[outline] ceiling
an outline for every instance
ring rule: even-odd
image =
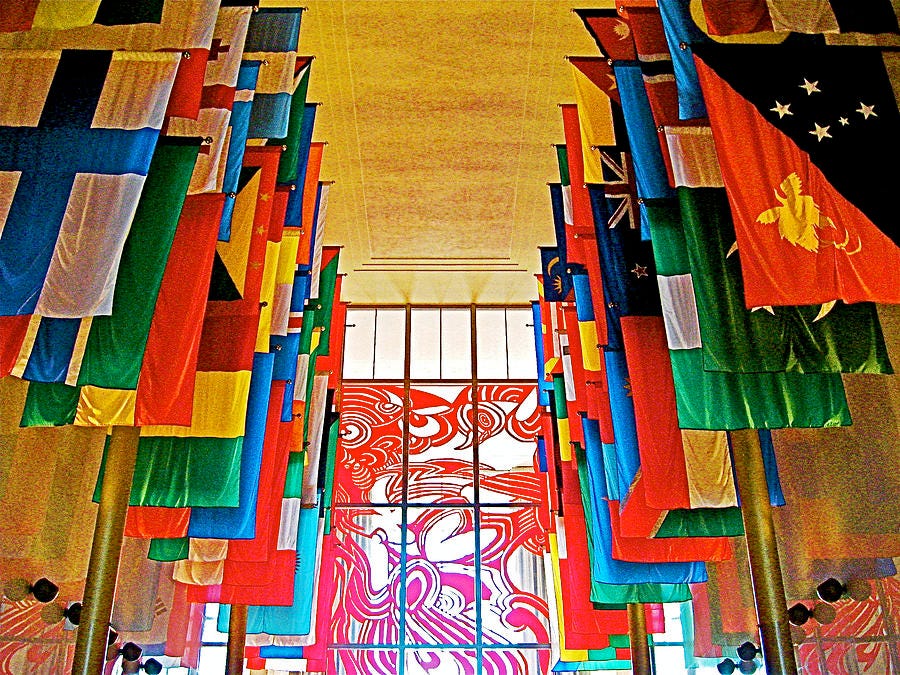
[[[560,180],[552,145],[564,141],[559,103],[574,102],[573,75],[564,55],[599,55],[599,51],[572,7],[609,6],[609,2],[584,3],[553,0],[304,0],[300,36],[300,54],[314,56],[307,100],[319,102],[313,140],[327,142],[320,180],[333,181],[328,198],[325,243],[343,246],[340,270],[346,274],[341,298],[358,303],[518,303],[537,299],[535,273],[540,271],[537,245],[554,243],[547,182]],[[261,4],[285,6],[285,0],[272,0]]]

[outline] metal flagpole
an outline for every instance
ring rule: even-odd
[[[628,603],[627,608],[629,627],[629,633],[633,671],[634,675],[652,675],[649,641],[646,627],[645,606],[640,603]]]
[[[768,673],[772,675],[796,675],[797,669],[788,619],[787,606],[761,449],[757,429],[747,429],[730,432],[738,490],[749,558],[754,598],[761,637],[762,653]]]
[[[113,426],[108,448],[99,504],[84,592],[80,622],[77,631],[72,675],[97,675],[101,672],[106,656],[109,623],[111,616],[126,517],[136,460],[140,428],[129,426]]]
[[[244,659],[248,613],[248,605],[233,604],[230,611],[227,648],[227,659],[225,675],[242,675],[244,668]]]

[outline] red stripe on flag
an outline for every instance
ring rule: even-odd
[[[159,293],[139,378],[136,399],[135,424],[139,426],[157,424],[173,424],[189,426],[191,422],[194,382],[204,312],[208,295],[214,254],[225,195],[217,193],[189,196],[185,200]]]

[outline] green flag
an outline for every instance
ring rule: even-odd
[[[702,342],[704,370],[733,372],[774,372],[785,371],[805,373],[834,372],[891,374],[892,370],[875,305],[871,303],[771,307],[752,311],[745,309],[739,252],[731,250],[736,238],[726,191],[721,188],[696,188],[678,187],[678,193],[696,299]],[[787,277],[791,270],[783,270]]]
[[[687,279],[690,283],[680,288],[680,301],[663,307],[675,386],[680,428],[713,430],[751,428],[824,427],[847,425],[851,422],[840,374],[768,373],[739,373],[704,371],[702,348],[697,342],[684,341],[695,346],[688,348],[673,348],[674,336],[700,334],[689,327],[688,309],[696,310],[691,271],[679,205],[677,199],[655,199],[644,202],[651,230],[654,254],[661,288],[671,279]]]

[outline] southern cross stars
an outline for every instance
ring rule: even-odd
[[[879,116],[874,111],[874,105],[867,106],[860,101],[860,108],[855,111],[861,113],[866,120],[871,116]]]
[[[816,136],[819,143],[824,138],[833,138],[828,132],[831,125],[821,126],[814,122],[815,129],[809,132],[809,133]]]
[[[642,266],[636,263],[634,267],[631,271],[631,273],[635,274],[636,278],[640,279],[642,277],[648,277],[647,266]]]
[[[782,104],[776,100],[775,107],[770,109],[772,111],[778,113],[780,119],[787,115],[793,115],[789,108],[791,104]]]
[[[821,92],[818,88],[818,81],[811,82],[804,77],[804,83],[798,87],[805,89],[808,95],[811,95],[812,93]]]

